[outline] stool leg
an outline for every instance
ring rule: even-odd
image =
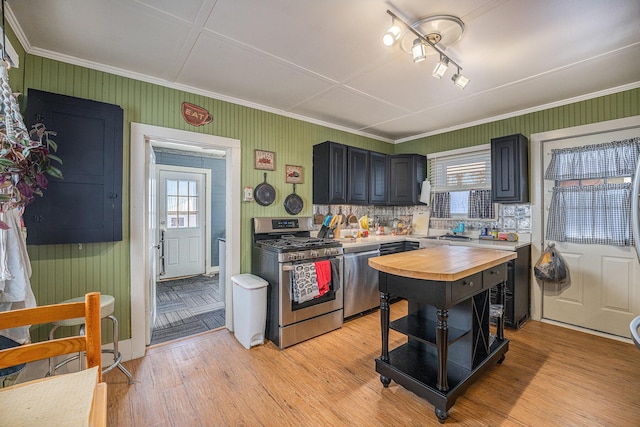
[[[55,367],[53,358],[49,358],[49,367],[48,371],[45,376],[47,377],[49,376],[53,376],[55,373]],[[48,340],[50,340],[54,339],[54,333],[56,329],[60,326],[54,326],[50,331],[48,336]]]
[[[131,374],[121,363],[121,356],[118,348],[119,334],[118,319],[114,316],[109,314],[108,318],[112,321],[113,327],[113,345],[114,365],[118,367],[128,378],[128,384],[133,384],[134,382],[133,378]]]

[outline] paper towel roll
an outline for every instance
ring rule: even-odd
[[[426,179],[422,182],[422,187],[420,196],[419,201],[427,205],[429,205],[430,201],[430,196],[431,188],[430,181]]]

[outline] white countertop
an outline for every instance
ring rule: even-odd
[[[476,239],[461,241],[457,241],[430,239],[426,236],[411,234],[413,235],[374,235],[364,238],[359,238],[355,239],[349,238],[345,238],[339,239],[344,248],[354,248],[359,246],[406,241],[415,241],[420,242],[422,247],[436,246],[441,245],[460,246],[506,250],[510,251],[514,251],[519,248],[530,244],[530,234],[520,234],[518,241],[513,242],[493,240],[482,240]]]

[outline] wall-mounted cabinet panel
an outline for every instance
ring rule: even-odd
[[[316,204],[345,204],[347,200],[347,146],[329,141],[313,146],[313,203]]]
[[[426,157],[421,155],[413,154],[404,154],[400,155],[391,155],[387,156],[388,161],[387,202],[390,205],[417,205],[419,203],[419,195],[422,183],[426,176]]]
[[[496,203],[529,203],[528,168],[528,139],[524,136],[520,134],[516,134],[497,138],[491,139],[491,161],[492,183],[492,201]]]
[[[44,194],[27,207],[24,216],[27,229],[27,243],[35,245],[116,241],[122,240],[122,217],[123,111],[120,106],[30,89],[28,90],[26,123],[29,128],[36,123],[44,123],[47,129],[57,133],[54,139],[58,147],[56,155],[64,161],[60,168],[64,176],[62,180],[49,177],[49,185]]]
[[[374,152],[369,152],[369,203],[373,205],[386,205],[386,183],[387,157],[385,154]]]
[[[363,149],[352,147],[348,147],[347,152],[348,161],[347,172],[347,203],[352,204],[368,204],[369,200],[369,151]]]

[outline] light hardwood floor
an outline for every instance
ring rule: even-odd
[[[439,426],[432,405],[393,382],[384,389],[374,368],[374,360],[380,353],[379,312],[349,321],[340,329],[280,351],[271,343],[245,350],[227,330],[214,331],[150,348],[145,357],[125,363],[136,379],[135,385],[128,386],[125,378],[115,370],[105,375],[108,385],[108,426],[132,426]],[[504,363],[492,367],[460,397],[450,411],[446,425],[479,426],[640,426],[640,352],[633,345],[590,335],[530,320],[520,331],[506,330],[506,337],[512,341]],[[406,302],[392,304],[391,319],[406,314]],[[400,344],[407,338],[391,331],[390,349]]]

